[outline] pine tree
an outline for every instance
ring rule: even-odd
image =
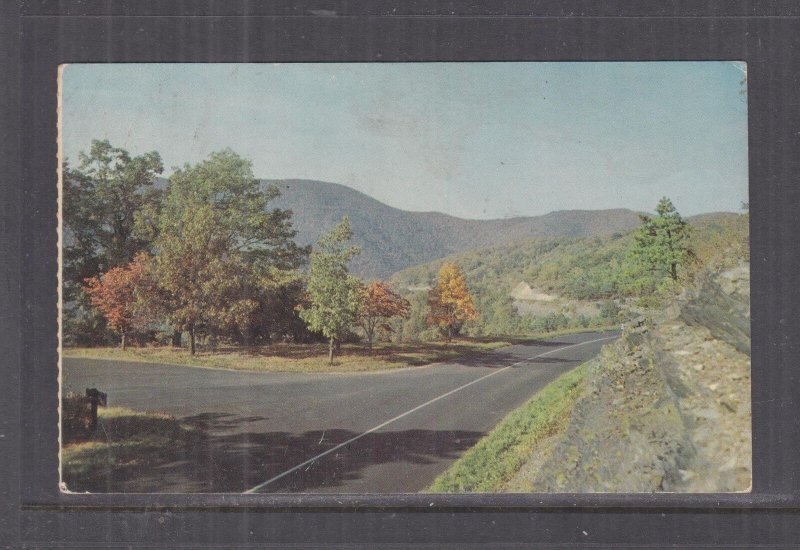
[[[667,277],[674,282],[678,281],[680,269],[686,266],[691,255],[688,243],[690,229],[675,208],[670,199],[663,197],[659,202],[656,209],[656,217],[641,216],[642,225],[634,236],[635,243],[634,250],[635,257],[649,269],[651,273],[657,277]]]
[[[690,228],[667,197],[663,197],[658,203],[655,216],[641,216],[642,224],[634,234],[633,243],[624,272],[624,286],[631,293],[641,295],[654,292],[665,282],[674,283],[678,281],[683,270],[687,268],[693,253],[689,246]]]

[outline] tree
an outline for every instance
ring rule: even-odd
[[[410,302],[392,290],[387,283],[376,281],[360,288],[361,306],[357,314],[357,324],[363,329],[368,341],[368,346],[371,353],[376,328],[382,327],[386,330],[391,330],[387,322],[390,318],[397,317],[405,319],[409,318],[410,308]]]
[[[154,151],[133,158],[126,150],[114,147],[107,141],[93,140],[88,154],[81,153],[79,166],[73,169],[65,162],[63,173],[63,210],[65,235],[64,258],[64,272],[67,300],[72,299],[68,292],[81,285],[86,278],[94,277],[112,268],[127,265],[140,251],[148,249],[150,243],[137,229],[137,222],[145,210],[157,208],[161,192],[153,186],[157,177],[164,169],[159,154]]]
[[[137,314],[137,291],[146,277],[149,257],[146,253],[139,253],[128,266],[112,268],[100,276],[86,279],[86,284],[84,288],[94,306],[98,308],[106,319],[109,327],[120,335],[122,350],[126,349],[126,336],[135,328],[143,326],[143,318]]]
[[[63,317],[65,342],[91,345],[107,338],[107,326],[102,315],[98,315],[83,287],[87,278],[95,278],[112,268],[127,265],[138,252],[149,249],[149,240],[138,230],[140,217],[145,210],[157,210],[161,192],[155,187],[156,176],[164,170],[160,157],[155,151],[132,157],[126,150],[114,147],[107,141],[93,140],[88,154],[81,152],[77,168],[64,161],[62,182],[63,186]]]
[[[329,340],[329,364],[333,364],[334,350],[337,343],[348,328],[355,322],[361,303],[360,281],[349,274],[348,263],[353,256],[359,253],[359,248],[347,244],[353,236],[349,220],[346,216],[331,231],[321,237],[311,253],[307,287],[308,305],[300,305],[300,316],[307,324],[311,330],[320,332]]]
[[[157,226],[158,234],[154,243],[156,258],[156,278],[161,291],[158,296],[169,319],[177,329],[188,331],[190,338],[190,352],[194,355],[196,336],[199,330],[229,330],[233,327],[244,333],[257,319],[256,313],[264,296],[282,282],[303,263],[308,249],[298,247],[292,240],[296,233],[291,224],[291,211],[277,209],[267,210],[268,202],[280,194],[274,185],[262,190],[252,173],[252,164],[229,150],[210,154],[208,159],[194,166],[186,165],[171,176]]]
[[[426,338],[429,327],[427,320],[427,293],[423,292],[412,292],[407,296],[410,303],[409,317],[402,323],[401,334],[402,339],[415,341]]]
[[[642,225],[634,235],[633,256],[642,264],[657,278],[668,278],[674,282],[678,280],[679,274],[679,269],[686,265],[691,256],[691,251],[688,244],[690,229],[668,198],[664,197],[659,201],[656,210],[656,217],[641,216]]]
[[[429,314],[427,320],[430,325],[437,326],[449,341],[460,332],[464,322],[477,318],[477,311],[474,305],[473,298],[468,289],[463,272],[459,266],[451,262],[445,262],[439,270],[437,283],[429,292],[428,300]]]
[[[259,307],[254,313],[256,321],[251,327],[250,334],[245,336],[247,341],[255,341],[259,340],[272,341],[308,342],[315,337],[308,329],[305,322],[299,316],[298,306],[303,300],[305,293],[305,282],[301,276],[295,276],[276,285],[259,300]]]
[[[178,330],[188,331],[190,340],[190,353],[194,356],[196,349],[196,337],[199,329],[232,321],[239,315],[238,321],[256,308],[255,301],[249,299],[242,286],[250,277],[240,259],[228,253],[230,242],[219,233],[219,226],[209,205],[195,207],[194,211],[184,210],[180,224],[185,233],[181,234],[165,230],[157,242],[156,277],[162,308],[167,317]]]

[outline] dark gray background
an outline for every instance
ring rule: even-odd
[[[8,545],[98,547],[154,544],[223,547],[334,543],[365,544],[415,542],[464,547],[465,543],[517,543],[639,545],[646,543],[734,546],[775,545],[800,542],[800,368],[798,358],[798,164],[800,160],[800,6],[795,2],[610,2],[606,1],[425,3],[347,2],[159,1],[35,1],[1,4],[0,80],[5,84],[2,117],[3,194],[0,203],[0,319],[0,361],[4,391],[0,403],[0,461],[2,465],[0,542]],[[489,495],[411,496],[127,495],[60,495],[57,490],[56,221],[56,66],[64,62],[204,62],[558,60],[742,60],[748,62],[753,343],[752,348],[754,493],[723,495]]]

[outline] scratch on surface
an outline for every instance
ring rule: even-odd
[[[752,405],[763,404],[778,402],[786,402],[784,401],[793,402],[792,398],[772,398],[772,399],[753,401],[752,400]]]

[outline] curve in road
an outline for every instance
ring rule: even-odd
[[[109,404],[142,410],[167,412],[203,428],[204,439],[188,452],[179,452],[132,479],[109,479],[102,490],[110,492],[240,492],[389,493],[417,492],[425,487],[509,412],[523,403],[554,379],[595,355],[604,344],[618,337],[616,333],[581,333],[512,346],[433,367],[371,373],[328,374],[322,373],[262,373],[65,357],[63,377],[65,391],[97,387],[109,394]]]

